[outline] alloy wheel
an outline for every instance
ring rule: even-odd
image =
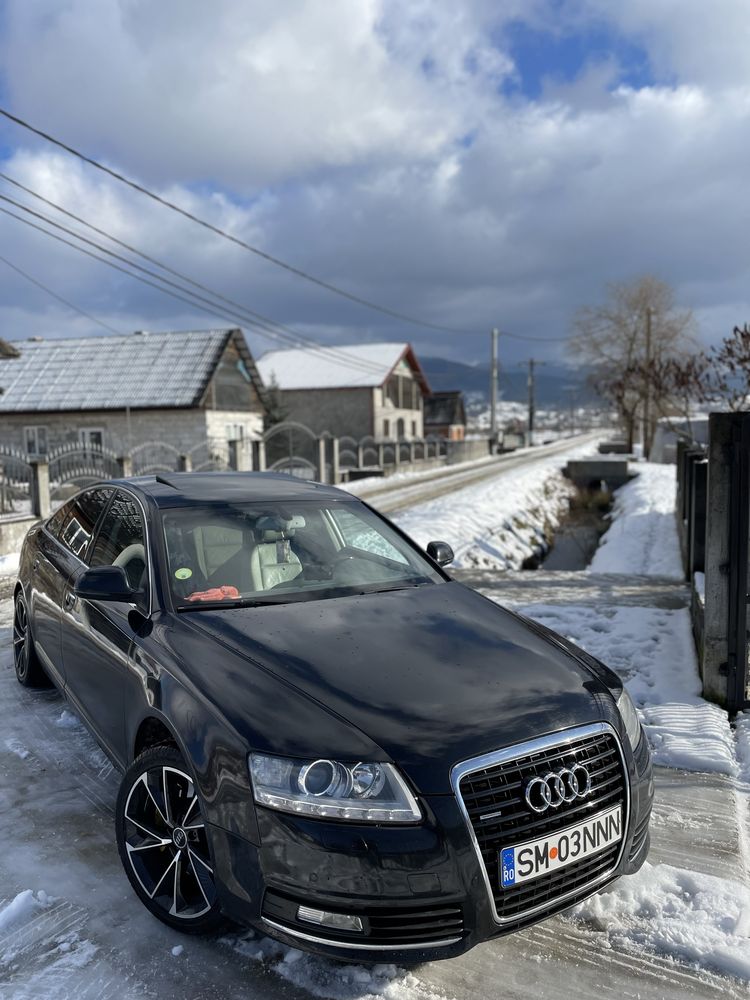
[[[20,681],[24,681],[27,677],[29,671],[30,655],[30,642],[27,609],[24,600],[19,597],[15,603],[13,625],[13,646],[15,671]]]
[[[178,767],[162,765],[145,770],[130,788],[124,808],[124,843],[127,859],[134,875],[153,907],[160,910],[174,921],[190,921],[208,914],[217,901],[206,830],[192,778]]]

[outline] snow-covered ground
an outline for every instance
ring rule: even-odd
[[[641,462],[633,467],[638,476],[616,492],[612,525],[604,537],[590,567],[592,572],[667,576],[681,579],[683,575],[677,534],[674,528],[676,481],[674,465],[660,465]]]
[[[575,488],[560,472],[569,459],[582,457],[591,453],[593,446],[589,443],[551,456],[544,456],[519,468],[498,471],[497,476],[414,507],[395,516],[396,522],[422,546],[435,539],[447,541],[455,550],[455,567],[483,567],[499,569],[520,568],[525,560],[545,550],[549,536],[567,510]]]

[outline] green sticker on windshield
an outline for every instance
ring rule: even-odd
[[[193,575],[193,571],[190,568],[184,567],[176,570],[174,574],[178,580],[187,580]]]

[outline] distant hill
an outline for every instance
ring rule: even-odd
[[[588,371],[581,369],[574,369],[553,365],[543,365],[536,369],[536,399],[538,408],[568,408],[571,400],[571,392],[575,392],[576,404],[581,405],[597,402],[597,396],[586,382]],[[420,361],[433,391],[450,390],[462,390],[466,395],[489,397],[489,362],[472,365],[437,357],[420,357]],[[500,398],[506,401],[526,402],[527,398],[527,368],[518,366],[507,369],[501,368],[498,382]]]

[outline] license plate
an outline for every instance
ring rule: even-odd
[[[619,805],[579,823],[539,839],[503,849],[499,853],[499,871],[501,888],[509,888],[565,867],[584,858],[601,852],[622,839],[622,809]]]

